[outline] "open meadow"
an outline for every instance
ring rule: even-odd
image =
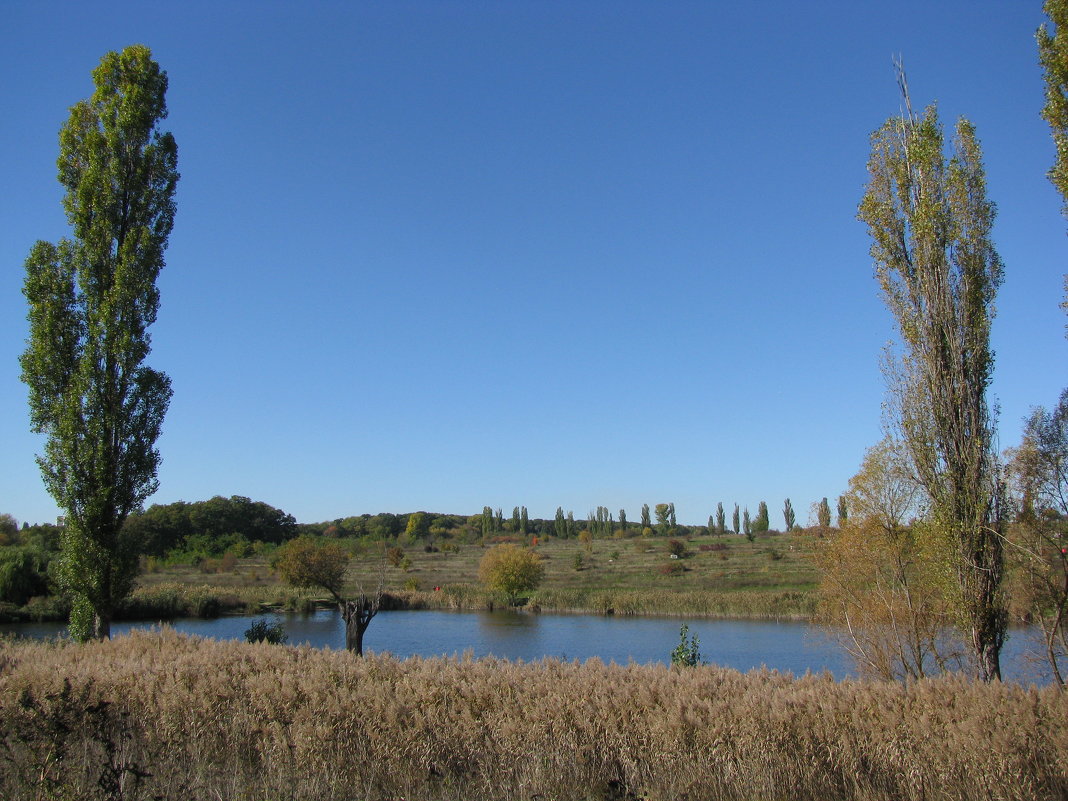
[[[545,568],[545,578],[529,598],[528,605],[547,611],[576,611],[617,614],[667,614],[761,618],[806,619],[814,614],[817,570],[812,557],[820,538],[808,533],[778,534],[758,534],[753,542],[736,535],[696,537],[682,541],[686,549],[683,558],[671,559],[669,538],[655,537],[595,539],[585,544],[576,539],[542,539],[534,546]],[[381,585],[396,607],[482,609],[504,602],[478,583],[478,564],[492,543],[447,543],[444,547],[402,546],[403,558],[387,559],[387,546],[380,543],[364,544],[341,540],[355,554],[346,575],[347,592],[374,591]],[[198,564],[163,564],[148,559],[125,615],[151,614],[152,607],[196,595],[190,610],[205,607],[212,609],[257,609],[260,604],[299,606],[311,599],[328,600],[319,592],[287,588],[271,570],[268,553],[240,558],[203,560]]]

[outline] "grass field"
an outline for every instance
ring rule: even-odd
[[[528,603],[542,609],[624,614],[673,614],[750,617],[801,618],[812,616],[817,575],[812,556],[819,539],[809,533],[761,535],[751,543],[739,535],[713,536],[685,541],[687,552],[682,559],[670,559],[668,540],[660,537],[594,540],[586,544],[573,539],[541,541],[536,547],[545,567],[545,578]],[[399,606],[441,608],[483,608],[503,601],[482,589],[478,582],[478,564],[490,544],[457,544],[446,550],[427,551],[421,546],[405,547],[406,568],[390,566],[380,545],[358,549],[346,575],[348,592],[373,591],[381,584]],[[214,592],[228,609],[238,605],[297,603],[306,598],[326,599],[321,592],[299,592],[282,585],[271,570],[266,555],[239,559],[230,566],[211,562],[204,566],[175,565],[146,570],[139,579],[139,596],[146,599],[162,588],[199,588],[200,592]]]

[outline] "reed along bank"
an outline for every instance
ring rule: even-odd
[[[531,663],[435,658],[356,657],[346,652],[193,638],[164,629],[83,645],[0,640],[0,797],[7,799],[71,798],[294,799],[314,801],[469,799],[691,799],[821,799],[1056,799],[1068,797],[1068,702],[1062,691],[947,677],[903,685],[706,667],[687,668],[546,660]]]

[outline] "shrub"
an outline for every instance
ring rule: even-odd
[[[505,594],[513,605],[517,604],[523,594],[533,591],[541,581],[544,575],[544,568],[537,553],[513,544],[502,544],[489,549],[480,561],[479,578],[490,589]]]
[[[253,622],[251,625],[244,633],[245,638],[250,643],[266,642],[270,644],[284,644],[288,638],[280,622],[276,621],[270,624],[266,619],[261,619]]]
[[[678,561],[672,561],[661,564],[657,568],[657,574],[664,575],[672,576],[681,574],[685,569],[683,565]]]
[[[695,667],[702,663],[699,647],[699,639],[695,634],[687,642],[688,626],[684,623],[680,630],[680,642],[673,651],[671,655],[671,664],[683,667]]]
[[[685,543],[677,539],[670,539],[667,545],[668,552],[672,555],[678,558],[685,558],[687,551]]]
[[[49,555],[33,548],[7,546],[0,549],[0,601],[22,606],[33,596],[46,595],[48,590],[47,573]]]
[[[403,549],[396,546],[392,546],[386,550],[386,558],[390,565],[394,567],[400,567],[405,557]]]

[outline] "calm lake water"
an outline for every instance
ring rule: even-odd
[[[692,620],[670,618],[543,614],[516,612],[383,611],[372,622],[365,636],[365,650],[404,656],[462,655],[469,651],[476,657],[492,656],[528,661],[551,657],[582,661],[595,657],[607,662],[667,663],[679,640],[679,628],[685,622],[700,641],[700,650],[705,661],[744,672],[761,666],[797,674],[828,671],[838,679],[851,675],[852,667],[846,654],[820,628],[797,622],[718,620]],[[180,632],[219,639],[244,639],[244,631],[258,618],[281,622],[291,643],[342,649],[344,645],[344,627],[339,615],[333,610],[320,610],[310,615],[286,614],[224,617],[210,620],[180,619],[167,623]],[[1033,632],[1014,630],[1003,652],[1003,670],[1008,680],[1044,683],[1042,668],[1027,657],[1027,650],[1036,651]],[[66,626],[56,623],[0,625],[0,631],[32,637],[50,637],[64,635]],[[113,624],[113,636],[153,624],[141,622]]]

